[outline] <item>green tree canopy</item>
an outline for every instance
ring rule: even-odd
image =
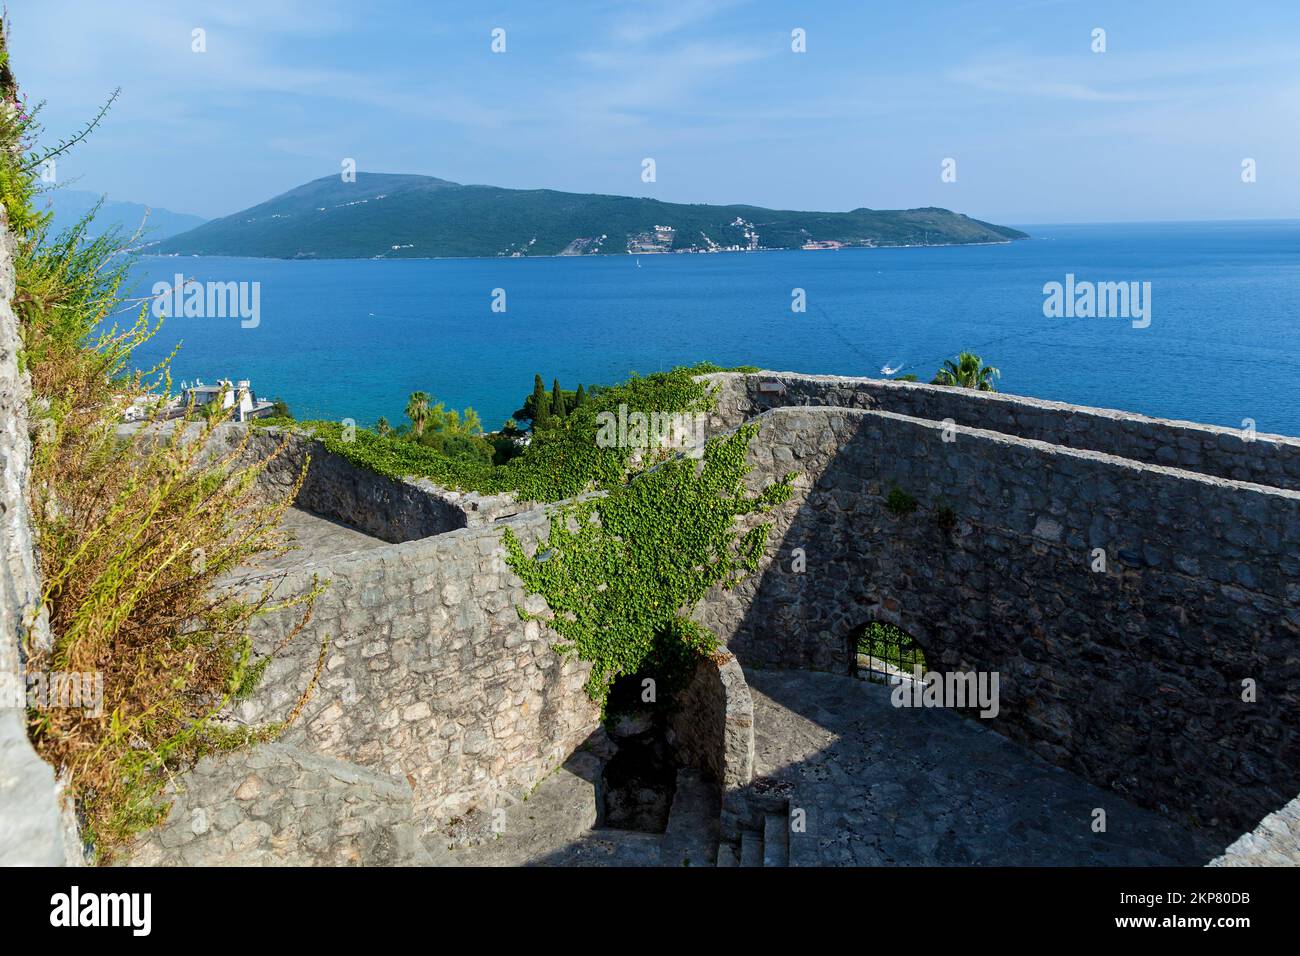
[[[549,424],[551,415],[551,404],[546,392],[541,375],[537,374],[535,378],[534,389],[529,402],[526,402],[525,408],[526,414],[518,417],[527,417],[532,423],[533,429],[544,428]]]
[[[983,365],[981,357],[973,353],[963,351],[957,357],[956,361],[946,360],[943,366],[937,372],[931,384],[960,387],[984,391],[995,391],[992,380],[1001,376],[998,368]]]
[[[430,397],[426,392],[416,391],[411,394],[404,412],[410,420],[415,434],[417,438],[423,434],[428,413]]]
[[[563,391],[561,390],[558,378],[553,380],[553,386],[551,394],[551,415],[556,418],[563,418],[567,415],[568,408]]]

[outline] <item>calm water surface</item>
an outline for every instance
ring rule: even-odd
[[[137,295],[178,273],[203,281],[255,281],[261,284],[260,323],[251,329],[230,318],[171,318],[137,359],[144,366],[183,342],[173,368],[175,379],[249,378],[261,396],[284,398],[298,417],[401,421],[406,395],[420,389],[453,406],[478,408],[487,427],[495,427],[520,405],[537,372],[570,388],[707,360],[724,365],[750,364],[780,370],[878,376],[886,364],[929,377],[945,356],[971,348],[1002,370],[1001,391],[1237,427],[1252,417],[1260,430],[1300,436],[1300,221],[1225,223],[1022,226],[1034,239],[994,246],[736,254],[480,260],[296,261],[213,258],[145,258],[132,268]],[[1153,319],[1148,329],[1117,318],[1044,318],[1043,283],[1064,280],[1067,272],[1082,280],[1151,282]],[[791,313],[794,288],[806,290],[808,312]],[[491,311],[493,289],[505,289],[507,312]]]

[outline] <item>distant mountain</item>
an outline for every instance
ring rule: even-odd
[[[159,243],[159,253],[282,258],[374,258],[478,257],[711,250],[733,248],[799,248],[811,243],[827,247],[982,243],[1027,238],[1027,234],[937,208],[892,211],[810,212],[783,211],[743,205],[677,204],[642,198],[464,185],[421,175],[359,173],[355,182],[343,182],[339,176],[320,178],[244,211],[212,221]]]
[[[90,230],[95,236],[115,227],[130,237],[145,223],[140,244],[153,242],[191,230],[207,221],[201,217],[131,202],[106,200],[96,216]],[[51,234],[56,235],[80,221],[101,199],[102,194],[58,188],[43,194],[41,198],[49,200],[52,209]]]

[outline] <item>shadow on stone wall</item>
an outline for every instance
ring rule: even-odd
[[[1293,654],[1300,616],[1295,605],[1300,518],[1300,495],[964,428],[953,441],[943,441],[943,425],[888,413],[830,408],[784,408],[765,413],[751,453],[753,487],[793,470],[802,473],[797,496],[775,513],[775,528],[761,572],[733,592],[713,594],[699,613],[747,667],[805,668],[848,674],[851,634],[863,620],[891,620],[919,640],[934,670],[996,673],[1000,681],[1000,713],[989,725],[1056,764],[1176,818],[1225,835],[1238,834],[1300,791],[1300,660]],[[1243,702],[1243,680],[1255,681],[1256,702]],[[1094,548],[1106,554],[1105,571],[1093,571]]]
[[[509,495],[489,496],[440,488],[426,479],[393,479],[358,466],[309,438],[273,428],[253,428],[249,451],[252,458],[265,459],[284,441],[285,448],[271,463],[259,480],[269,493],[283,493],[292,488],[306,464],[306,476],[295,500],[295,506],[390,543],[413,541],[467,527],[485,525],[509,512],[522,510]],[[227,441],[239,441],[246,426],[226,425]]]

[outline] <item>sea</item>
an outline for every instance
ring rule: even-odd
[[[1000,370],[999,391],[1238,428],[1251,419],[1258,431],[1300,436],[1300,220],[1020,226],[1032,239],[989,245],[700,254],[476,259],[277,260],[203,257],[141,257],[131,265],[132,295],[145,297],[180,277],[202,283],[243,283],[247,315],[166,316],[154,337],[134,354],[143,369],[180,347],[172,362],[173,381],[248,379],[259,397],[283,399],[296,417],[400,423],[408,394],[421,390],[452,408],[474,407],[489,430],[502,424],[532,390],[535,373],[570,390],[704,361],[785,371],[879,377],[912,373],[927,382],[946,358],[966,349]],[[1122,283],[1134,294],[1127,316],[1047,308],[1053,282],[1077,294],[1089,284]]]

